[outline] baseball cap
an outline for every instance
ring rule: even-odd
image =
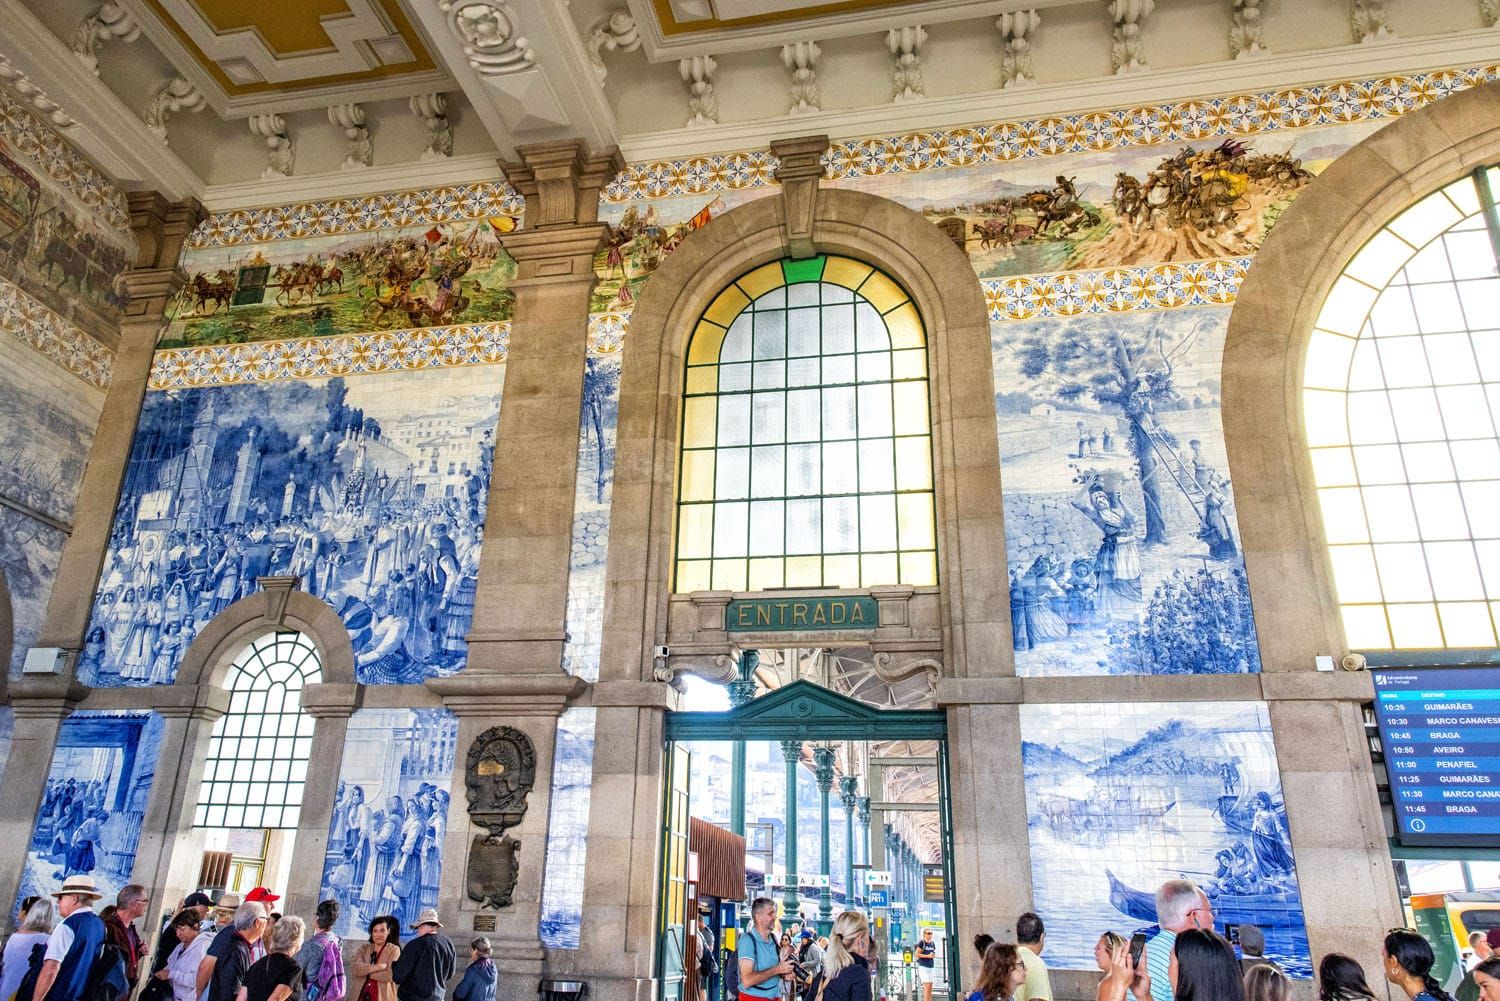
[[[247,893],[244,899],[247,902],[256,902],[269,903],[280,899],[280,896],[273,894],[265,887],[257,886]]]
[[[198,906],[209,907],[213,906],[213,901],[205,894],[200,891],[188,895],[185,899],[183,905],[185,907],[194,907]]]
[[[814,935],[812,931],[808,929],[803,929],[800,935],[801,939],[810,939],[814,937]]]

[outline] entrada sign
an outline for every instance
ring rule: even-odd
[[[874,629],[878,624],[878,613],[876,601],[870,596],[827,596],[823,597],[747,599],[730,601],[726,609],[725,629],[731,632],[770,632],[795,630]]]

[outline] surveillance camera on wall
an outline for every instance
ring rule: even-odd
[[[670,653],[669,647],[665,645],[658,645],[653,648],[654,657],[659,658],[667,658]]]
[[[1364,655],[1356,653],[1350,653],[1342,658],[1340,662],[1340,666],[1342,670],[1350,672],[1362,672],[1368,670],[1368,662]]]

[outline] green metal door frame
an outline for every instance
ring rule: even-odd
[[[665,737],[669,762],[673,744],[683,741],[853,740],[857,741],[934,740],[938,743],[939,808],[945,885],[944,908],[949,944],[947,951],[950,998],[959,996],[959,946],[953,877],[953,850],[946,712],[939,710],[882,710],[859,702],[803,679],[798,680],[736,708],[721,712],[667,712],[665,720]]]

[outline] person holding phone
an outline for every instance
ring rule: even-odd
[[[1150,980],[1143,958],[1146,936],[1139,932],[1128,942],[1113,931],[1106,931],[1097,942],[1094,955],[1098,968],[1106,974],[1101,980],[1096,991],[1096,1001],[1115,1001],[1130,995],[1138,1001],[1150,1001]]]
[[[736,951],[739,971],[739,1001],[775,1001],[781,997],[785,979],[793,975],[793,964],[789,961],[790,943],[785,952],[779,947],[774,931],[775,903],[770,898],[760,897],[752,901],[750,927],[740,936]]]

